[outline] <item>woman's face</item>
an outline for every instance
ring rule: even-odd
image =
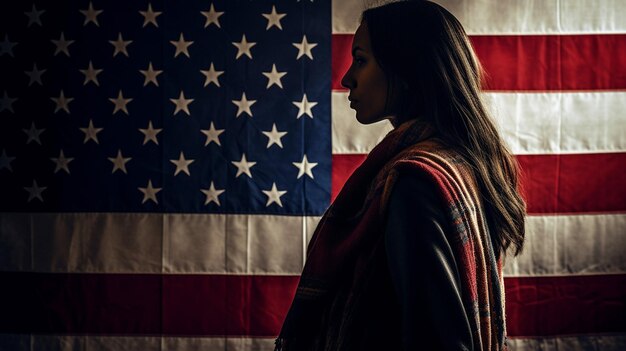
[[[341,80],[342,85],[350,90],[349,98],[350,102],[350,107],[356,111],[356,117],[359,122],[363,124],[369,124],[377,122],[390,117],[385,109],[387,96],[388,82],[386,76],[377,62],[373,55],[367,26],[364,21],[359,27],[354,35],[352,47],[352,64]]]

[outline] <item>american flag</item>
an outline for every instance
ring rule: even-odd
[[[364,0],[173,1],[70,0],[72,1],[0,3],[0,278],[0,350],[131,349],[270,350],[290,303],[305,259],[306,245],[320,217],[350,174],[391,127],[383,123],[365,127],[357,124],[339,82],[350,61],[350,45]],[[527,242],[523,256],[506,261],[507,319],[512,350],[626,350],[626,189],[623,177],[626,155],[626,7],[612,0],[526,1],[449,1],[438,1],[458,17],[470,35],[478,55],[490,77],[485,96],[506,141],[517,156],[523,171],[523,190],[529,206]]]

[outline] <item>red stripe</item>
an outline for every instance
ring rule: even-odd
[[[527,336],[540,336],[574,334],[603,333],[618,333],[626,331],[626,275],[606,275],[600,276],[540,277],[506,278],[507,331],[509,335],[518,337]]]
[[[4,288],[0,289],[0,330],[5,333],[97,334],[138,335],[214,336],[276,336],[292,300],[298,278],[291,276],[169,275],[115,274],[55,274],[2,272],[0,276]],[[532,336],[578,333],[626,332],[626,275],[605,275],[607,276],[512,278],[506,279],[508,329],[511,336]]]
[[[626,89],[626,35],[622,34],[616,35],[548,35],[474,36],[470,38],[478,56],[489,77],[486,89],[497,91],[596,90],[607,90]],[[350,66],[352,35],[335,34],[332,40],[332,88],[336,90],[345,90],[340,83],[341,78]]]
[[[622,212],[626,211],[626,184],[621,177],[626,163],[626,153],[607,153],[605,154],[532,155],[518,155],[517,159],[522,171],[522,190],[528,206],[528,214],[575,213],[599,213]],[[348,155],[334,154],[333,159],[332,192],[333,200],[351,173],[364,159],[366,155]]]
[[[273,336],[277,334],[295,292],[298,277],[286,276],[185,275],[111,274],[54,274],[1,272],[3,287],[0,291],[0,330],[5,333],[102,334],[127,335],[190,335]]]

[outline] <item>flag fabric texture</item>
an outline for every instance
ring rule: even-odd
[[[349,66],[351,41],[366,0],[206,1],[69,1],[0,3],[0,282],[0,350],[198,350],[271,350],[293,297],[309,240],[317,223],[347,178],[391,127],[387,123],[359,126],[339,80]],[[522,168],[522,190],[528,204],[526,244],[523,254],[504,263],[508,332],[511,350],[626,350],[626,184],[623,179],[626,151],[626,5],[615,0],[519,1],[440,1],[462,22],[489,77],[484,96],[505,139]]]

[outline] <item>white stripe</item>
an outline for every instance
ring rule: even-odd
[[[562,34],[582,34],[626,33],[626,7],[623,0],[526,0],[522,1],[510,0],[483,0],[479,1],[435,0],[452,13],[463,25],[469,35]],[[333,34],[350,34],[355,32],[358,26],[361,13],[368,5],[377,2],[370,0],[332,0],[332,15]]]
[[[526,238],[522,254],[515,258],[508,258],[504,268],[504,276],[582,275],[587,274],[601,274],[622,273],[626,272],[626,215],[572,215],[550,216],[527,216],[526,221]]]
[[[119,213],[0,213],[0,271],[70,272],[75,273],[176,273],[237,274],[296,275],[302,271],[306,245],[320,217],[250,215]]]
[[[584,92],[562,93],[498,93],[484,93],[485,101],[506,142],[514,154],[537,154],[606,153],[626,151],[626,134],[623,127],[626,123],[626,92]],[[350,109],[347,98],[348,92],[342,91],[332,91],[332,145],[334,154],[361,154],[369,152],[392,127],[387,121],[364,127],[356,122],[354,110]]]
[[[198,337],[153,337],[131,336],[90,336],[25,335],[0,334],[0,350],[21,350],[25,351],[48,350],[52,351],[73,350],[106,351],[131,350],[153,351],[170,350],[189,351],[194,350],[217,351],[246,351],[251,350],[270,351],[274,349],[274,338]],[[587,335],[532,338],[508,338],[509,351],[533,351],[537,350],[550,351],[621,351],[626,350],[626,334],[614,334],[612,335]]]
[[[534,351],[538,350],[547,351],[620,351],[626,350],[626,334],[614,334],[612,335],[587,335],[565,336],[537,338],[512,338],[508,339],[509,351]]]
[[[245,274],[266,275],[299,275],[302,269],[304,250],[320,217],[261,216],[194,214],[161,214],[81,213],[77,214],[0,214],[0,271],[23,271],[85,273]],[[506,261],[505,276],[528,276],[626,273],[626,214],[607,215],[529,216],[527,220],[526,246],[521,256]],[[302,221],[307,221],[304,235]]]
[[[54,351],[77,350],[102,351],[136,350],[147,351],[177,350],[181,351],[191,350],[218,351],[247,351],[251,350],[270,351],[274,350],[274,338],[214,337],[163,337],[141,336],[107,336],[85,335],[80,336],[48,335],[30,335],[0,334],[0,350],[9,350],[34,351],[43,350]]]

